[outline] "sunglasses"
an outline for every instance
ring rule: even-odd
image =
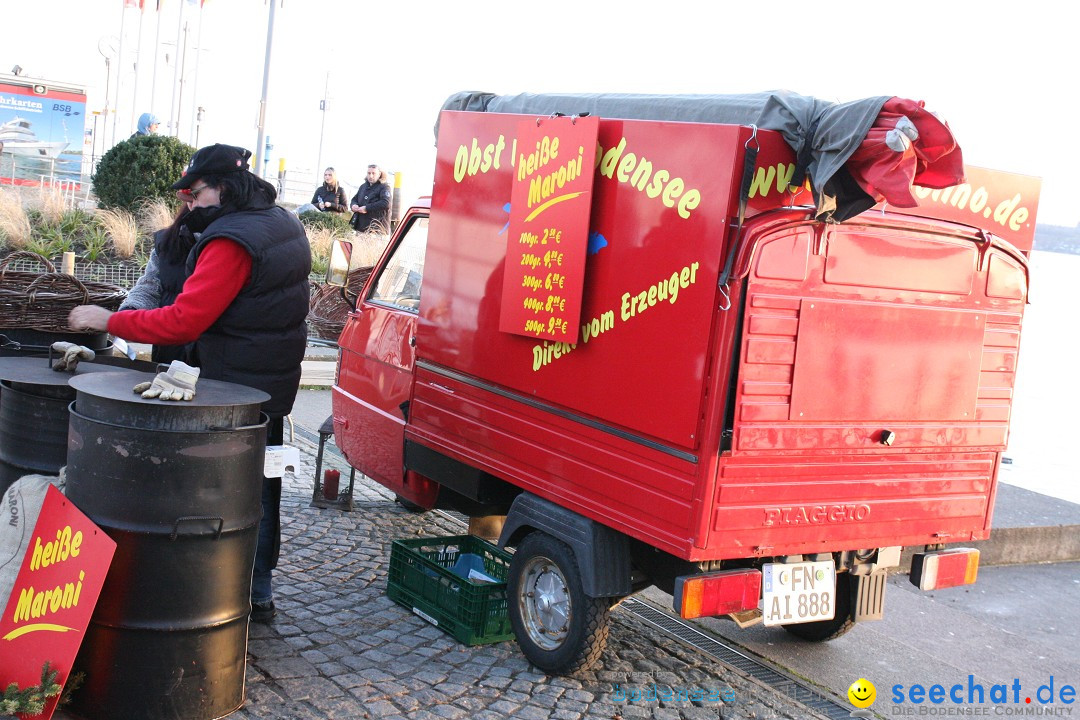
[[[204,185],[196,189],[193,187],[188,189],[188,193],[194,201],[197,199],[198,195],[209,187],[208,185]]]

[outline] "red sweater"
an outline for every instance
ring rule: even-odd
[[[108,332],[129,341],[162,345],[179,345],[194,341],[222,315],[250,278],[252,263],[249,253],[239,244],[226,238],[215,238],[209,241],[199,256],[192,274],[184,283],[183,290],[172,305],[152,310],[132,310],[113,313],[108,322]]]

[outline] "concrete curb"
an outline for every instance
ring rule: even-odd
[[[992,530],[988,540],[946,544],[945,548],[958,547],[972,547],[980,550],[980,566],[1052,563],[1080,561],[1080,524],[1043,527],[1005,527]],[[910,572],[911,557],[918,548],[906,548],[902,554],[899,572]]]

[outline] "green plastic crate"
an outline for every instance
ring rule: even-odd
[[[514,637],[509,621],[506,581],[511,555],[482,539],[470,535],[397,540],[392,543],[387,591],[390,598],[446,631],[467,646],[505,641]],[[485,574],[497,580],[493,583],[470,581],[451,571],[462,554],[473,554],[482,559]]]

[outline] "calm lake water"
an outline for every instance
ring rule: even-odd
[[[1025,310],[1009,444],[1006,456],[1014,461],[1003,466],[1000,479],[1004,482],[1080,504],[1080,438],[1075,421],[1080,413],[1080,255],[1034,251],[1031,258],[1030,303]]]

